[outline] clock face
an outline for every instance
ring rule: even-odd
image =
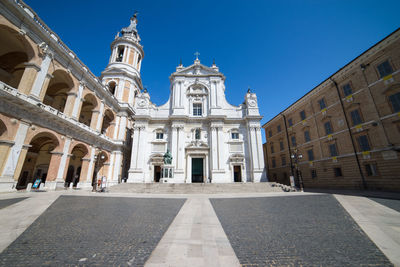
[[[139,101],[138,105],[141,107],[147,106],[146,105],[146,100],[143,99]]]
[[[254,107],[256,106],[256,101],[254,99],[250,99],[248,102],[249,106]]]

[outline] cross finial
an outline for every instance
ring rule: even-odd
[[[200,53],[196,51],[194,54],[196,56],[196,60],[198,60],[198,55],[199,57]]]

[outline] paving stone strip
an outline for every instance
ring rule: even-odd
[[[383,204],[398,205],[398,203],[394,203],[391,201],[385,201],[382,203],[377,203],[376,199],[372,200],[368,198],[364,197],[355,196],[335,195],[336,198],[362,229],[374,242],[395,266],[400,266],[400,213],[391,207],[387,207]]]
[[[74,196],[60,196],[34,223],[0,254],[0,266],[75,266],[79,265],[86,266],[143,266],[145,262],[165,232],[185,201],[184,199],[153,199]]]
[[[1,199],[0,202],[0,209],[4,208],[19,202],[23,200],[27,199],[27,197],[20,197],[22,198],[17,198]]]
[[[243,266],[393,266],[390,262],[340,205],[332,195],[316,195],[314,196],[278,197],[268,198],[226,199],[211,199],[212,204],[238,258]]]
[[[205,266],[209,267],[216,266],[240,266],[239,262],[237,258],[207,197],[193,197],[188,199],[159,243],[149,259],[146,263],[145,267],[162,266]]]

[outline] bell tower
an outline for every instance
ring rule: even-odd
[[[111,44],[111,54],[108,65],[102,73],[101,78],[103,83],[119,102],[130,104],[133,108],[135,95],[143,88],[140,73],[141,65],[144,55],[143,48],[140,43],[140,38],[136,27],[138,22],[137,17],[137,11],[131,18],[129,26],[124,28],[116,34],[114,41]]]

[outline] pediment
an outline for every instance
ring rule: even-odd
[[[173,75],[179,75],[198,76],[219,75],[223,75],[221,73],[214,69],[203,65],[201,64],[194,64],[192,65],[181,69],[176,71]]]

